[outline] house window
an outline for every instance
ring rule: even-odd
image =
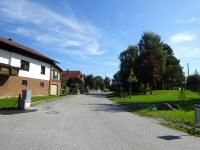
[[[40,87],[44,88],[42,87],[44,87],[44,82],[40,82]]]
[[[60,73],[58,73],[58,78],[56,79],[60,80]]]
[[[27,80],[22,80],[22,84],[23,86],[27,86]]]
[[[41,66],[41,74],[45,74],[45,66]]]
[[[56,71],[54,71],[53,78],[55,80],[57,80],[58,76],[58,72]]]
[[[29,67],[30,63],[28,61],[22,60],[21,61],[21,68],[20,69],[22,70],[29,71]]]
[[[51,70],[51,80],[53,80],[53,76],[54,72],[55,71]]]
[[[60,80],[60,73],[58,72],[59,71],[51,70],[51,80]]]

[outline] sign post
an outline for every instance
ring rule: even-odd
[[[200,105],[195,105],[195,125],[198,126],[200,125]]]

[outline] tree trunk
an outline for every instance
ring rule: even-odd
[[[145,96],[147,92],[146,89],[146,84],[144,84],[144,94]]]
[[[154,94],[152,92],[152,83],[150,86],[150,95]]]
[[[132,91],[131,82],[129,85],[129,94],[131,97]]]
[[[150,95],[154,94],[152,92],[152,88],[150,88]]]
[[[163,79],[162,82],[162,90],[165,90],[165,83]]]

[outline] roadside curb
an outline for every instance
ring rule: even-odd
[[[68,97],[68,95],[66,96],[60,96],[55,98],[45,99],[47,100],[42,100],[34,102],[31,103],[31,106],[34,106],[42,102],[52,101],[63,98],[64,97]]]

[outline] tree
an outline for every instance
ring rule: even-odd
[[[145,53],[143,54],[142,54],[138,57],[136,65],[137,77],[144,85],[144,94],[146,94],[147,90],[147,85],[151,86],[150,87],[150,91],[152,94],[151,90],[152,92],[152,87],[153,85],[156,86],[156,84],[159,80],[160,79],[159,68],[160,70],[157,60],[152,55],[152,54]]]
[[[182,68],[180,65],[180,60],[179,60],[175,57],[172,49],[169,45],[165,44],[163,44],[164,52],[165,52],[167,56],[166,63],[166,68],[164,73],[162,77],[164,81],[166,84],[165,88],[172,89],[175,87],[173,86],[180,87],[183,83],[185,78],[184,75]]]
[[[120,81],[123,89],[126,91],[128,91],[129,84],[128,79],[131,73],[131,70],[134,70],[135,62],[135,60],[138,55],[138,47],[134,45],[132,45],[128,47],[127,50],[123,51],[120,55],[119,58],[121,63],[120,64],[120,69],[119,73],[120,77]]]
[[[104,82],[104,86],[105,88],[110,90],[110,83],[111,81],[109,77],[105,77]]]
[[[70,86],[70,92],[75,94],[76,93],[77,93],[79,89],[81,93],[84,91],[84,87],[82,79],[78,78],[72,78],[68,80],[67,79],[67,84],[69,88]]]
[[[94,89],[98,90],[99,89],[103,90],[104,85],[104,81],[102,77],[101,76],[98,76],[94,77]]]
[[[200,76],[198,72],[195,73],[191,75],[187,78],[187,86],[190,90],[195,91],[195,92],[200,90]]]
[[[78,90],[82,93],[84,92],[84,84],[82,79],[78,78],[70,78],[72,79],[63,80],[62,78],[62,84],[61,84],[63,89],[65,89],[65,92],[69,93],[68,92],[75,94],[79,91]]]
[[[138,70],[138,74],[137,74],[139,78],[144,84],[145,86],[148,82],[150,86],[150,88],[151,90],[153,85],[155,87],[157,86],[157,82],[159,82],[161,76],[164,71],[165,62],[165,58],[162,44],[160,36],[154,33],[150,32],[145,32],[142,36],[138,45],[139,45],[139,56],[137,60],[136,70]]]
[[[172,48],[167,44],[162,41],[159,35],[152,32],[145,32],[142,36],[138,44],[139,45],[132,45],[128,47],[125,51],[121,52],[119,57],[120,61],[120,70],[114,75],[114,79],[112,81],[112,88],[114,87],[116,90],[124,92],[135,90],[141,91],[141,87],[144,88],[144,94],[146,94],[148,88],[152,94],[152,89],[163,89],[171,87],[172,88],[177,87],[182,85],[184,80],[184,76],[180,62],[174,55]],[[130,75],[134,73],[137,80],[136,84],[132,87],[131,84]],[[119,86],[118,88],[115,86]]]
[[[120,76],[120,71],[117,72],[117,73],[113,75],[113,78],[111,84],[111,90],[117,92],[122,92],[120,91],[121,87],[121,83]]]
[[[85,87],[87,88],[88,86],[89,89],[93,89],[94,87],[94,80],[93,75],[86,75],[84,78]]]
[[[137,80],[137,79],[133,71],[133,70],[132,68],[128,79],[129,85],[129,95],[131,95],[132,91],[132,83],[136,82]]]

